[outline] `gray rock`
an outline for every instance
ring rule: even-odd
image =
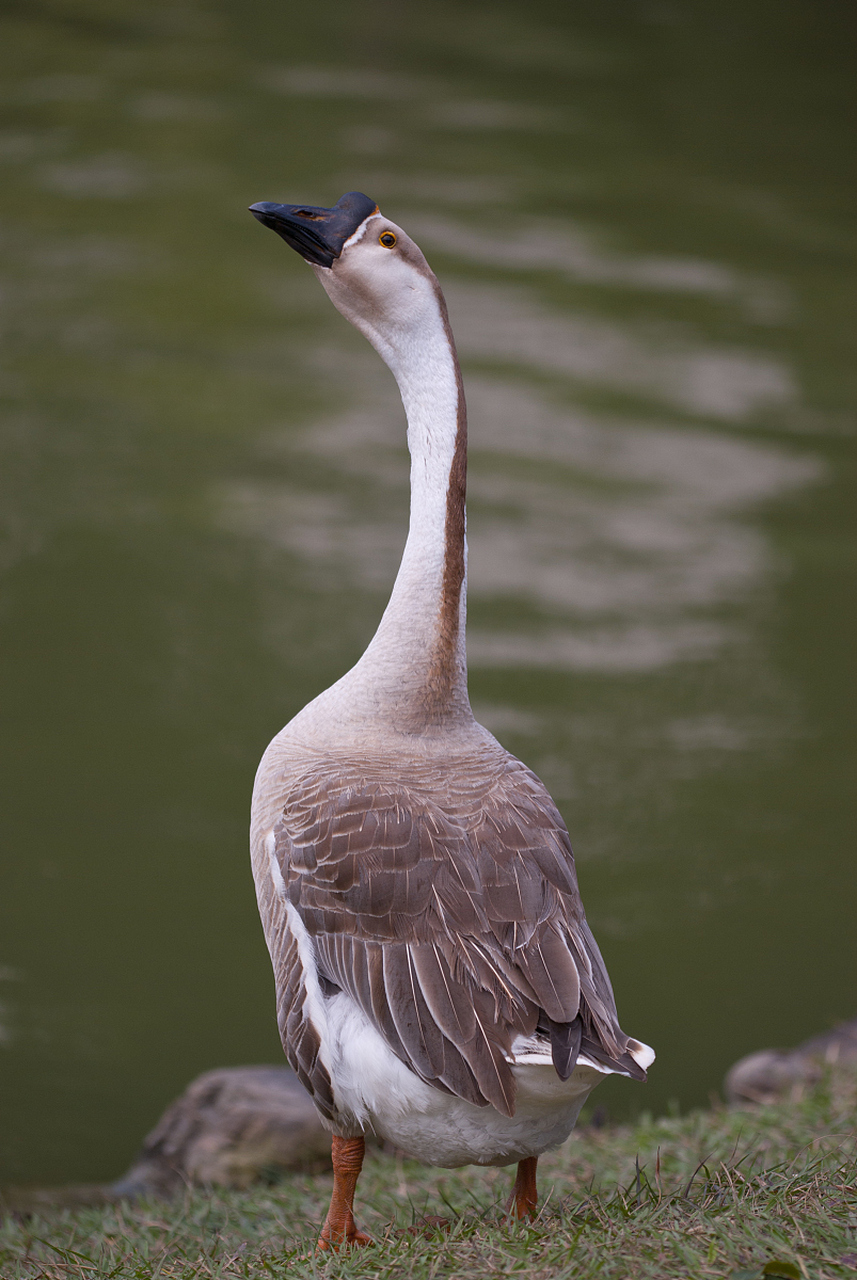
[[[170,1195],[188,1185],[214,1185],[244,1189],[257,1180],[273,1178],[285,1172],[318,1169],[330,1161],[330,1135],[322,1126],[311,1100],[290,1069],[273,1065],[211,1070],[195,1079],[178,1099],[171,1104],[145,1140],[140,1154],[126,1174],[109,1188],[113,1195]]]
[[[730,1070],[725,1078],[724,1089],[728,1101],[766,1103],[792,1096],[821,1080],[826,1068],[839,1065],[857,1070],[857,1019],[853,1019],[827,1032],[812,1038],[792,1050],[765,1050],[754,1053],[738,1061]]]

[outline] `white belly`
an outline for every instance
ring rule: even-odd
[[[480,1107],[426,1085],[393,1054],[382,1037],[345,992],[326,1002],[326,1042],[322,1054],[331,1077],[335,1099],[346,1125],[354,1134],[370,1131],[432,1165],[454,1168],[465,1164],[506,1165],[556,1147],[569,1136],[585,1099],[606,1072],[583,1060],[565,1083],[560,1080],[548,1056],[538,1061],[531,1052],[513,1068],[518,1088],[515,1116],[508,1118],[491,1106]]]

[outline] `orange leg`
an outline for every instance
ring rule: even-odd
[[[334,1179],[331,1202],[318,1244],[318,1251],[337,1250],[342,1247],[373,1244],[372,1238],[356,1227],[353,1212],[354,1195],[365,1152],[365,1141],[362,1137],[347,1139],[333,1135],[332,1140],[332,1155]]]
[[[537,1191],[536,1174],[538,1157],[530,1157],[518,1161],[517,1174],[512,1195],[507,1210],[508,1217],[516,1220],[533,1219],[536,1215],[538,1198]]]

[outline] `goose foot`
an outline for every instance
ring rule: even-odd
[[[317,1247],[317,1252],[339,1251],[344,1248],[371,1246],[375,1243],[371,1236],[358,1228],[351,1213],[344,1222],[331,1223],[330,1214],[324,1223]]]
[[[536,1174],[538,1157],[529,1157],[518,1162],[517,1175],[512,1194],[507,1204],[504,1221],[509,1222],[535,1219],[538,1200]]]
[[[365,1141],[362,1137],[346,1139],[333,1135],[332,1140],[332,1154],[334,1182],[330,1206],[319,1238],[317,1252],[337,1251],[342,1248],[374,1245],[372,1238],[356,1226],[353,1213],[353,1202],[357,1182],[362,1166],[365,1150]]]

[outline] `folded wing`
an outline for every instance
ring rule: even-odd
[[[549,1036],[554,1064],[562,1079],[570,1075],[580,1052],[619,1071],[645,1077],[627,1051],[628,1038],[619,1028],[609,979],[582,910],[569,840],[563,821],[539,779],[510,756],[502,768],[454,794],[422,775],[378,781],[346,768],[303,775],[292,788],[274,833],[274,856],[288,899],[311,937],[323,991],[346,990],[403,1063],[432,1086],[512,1116],[516,1102],[511,1048],[517,1036]],[[307,1054],[306,1014],[296,994],[281,1009],[281,1029],[290,1061]],[[292,990],[285,939],[279,947],[281,986]]]

